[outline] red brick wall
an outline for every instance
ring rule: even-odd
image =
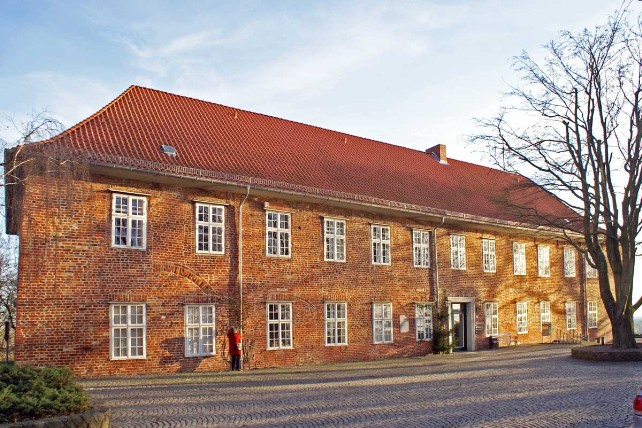
[[[22,363],[68,365],[80,376],[189,370],[219,370],[226,367],[225,332],[230,325],[238,325],[237,245],[238,207],[243,195],[210,192],[95,176],[90,180],[63,184],[33,176],[26,187],[21,228],[19,289],[16,359]],[[243,209],[243,324],[244,344],[252,346],[251,367],[261,367],[426,354],[430,343],[415,341],[414,302],[434,301],[434,256],[431,270],[412,267],[412,227],[434,228],[434,224],[302,202],[293,202],[251,195]],[[483,302],[499,301],[500,333],[516,333],[515,302],[528,301],[529,333],[519,337],[520,343],[539,343],[539,300],[550,300],[554,330],[565,329],[564,301],[577,300],[578,331],[584,331],[583,265],[578,257],[576,278],[563,279],[562,264],[563,242],[538,240],[523,236],[492,234],[475,230],[456,230],[449,227],[438,230],[440,296],[474,298],[477,347],[485,347]],[[109,357],[109,302],[146,302],[147,359],[111,361]],[[110,188],[148,194],[147,250],[111,248],[111,193]],[[210,301],[216,305],[217,353],[212,357],[184,357],[184,304]],[[197,255],[194,248],[194,199],[226,203],[226,246],[224,255]],[[266,303],[272,301],[293,302],[293,350],[266,350]],[[265,256],[265,201],[273,208],[291,212],[292,258],[274,258]],[[348,346],[324,346],[324,305],[326,301],[348,302]],[[345,264],[323,261],[323,216],[345,217],[347,240]],[[394,344],[372,344],[372,302],[392,302]],[[370,261],[370,226],[372,222],[391,226],[391,266],[373,266]],[[467,271],[451,271],[449,233],[455,232],[466,235]],[[497,273],[482,273],[481,236],[496,238]],[[513,276],[512,241],[527,242],[527,276]],[[551,246],[551,278],[537,278],[536,244],[543,243]],[[591,338],[605,334],[608,325],[597,289],[597,280],[588,280],[589,299],[597,300],[601,330],[591,332]],[[407,316],[410,331],[400,333],[400,315]],[[181,271],[188,272],[196,281],[189,280]]]

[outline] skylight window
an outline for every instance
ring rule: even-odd
[[[176,157],[178,155],[176,150],[173,146],[167,145],[161,145],[161,149],[163,152],[165,154],[172,157]]]

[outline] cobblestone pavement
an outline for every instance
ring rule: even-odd
[[[490,351],[293,368],[252,370],[240,372],[174,374],[170,375],[86,380],[81,382],[91,396],[104,402],[112,409],[113,427],[368,427],[627,427],[632,423],[632,399],[642,382],[642,363],[598,363],[571,359],[569,345],[538,345],[506,348]]]

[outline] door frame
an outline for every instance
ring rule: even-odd
[[[461,303],[466,304],[465,316],[466,322],[466,351],[476,351],[475,318],[475,299],[471,297],[447,297],[448,323],[448,329],[453,330],[452,319],[452,303]],[[451,333],[450,338],[452,344],[452,335]]]

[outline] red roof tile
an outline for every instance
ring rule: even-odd
[[[407,205],[423,211],[445,211],[506,221],[524,222],[524,218],[506,207],[504,202],[513,186],[527,181],[524,177],[449,158],[447,165],[441,164],[430,154],[343,133],[137,86],[132,86],[116,99],[92,116],[49,141],[66,145],[74,152],[91,161],[115,164],[189,175],[222,178],[241,183],[260,183],[264,186],[339,197],[343,199],[375,202],[400,206]],[[576,215],[555,197],[540,189],[528,189],[526,194],[531,207],[542,214]],[[170,158],[159,149],[162,144],[173,146],[179,154]],[[524,199],[525,191],[519,191],[520,198]]]

